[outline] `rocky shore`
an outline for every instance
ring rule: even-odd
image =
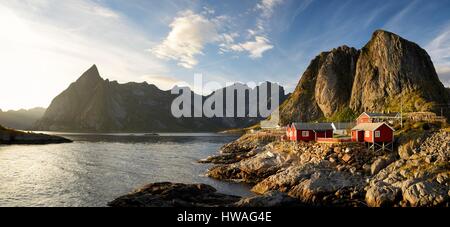
[[[262,207],[279,206],[292,206],[361,207],[448,207],[450,203],[450,132],[442,130],[430,130],[399,139],[395,152],[371,152],[362,144],[347,144],[333,145],[327,144],[283,142],[264,134],[247,134],[235,141],[224,146],[218,156],[210,157],[200,162],[217,164],[207,172],[207,176],[215,179],[247,183],[253,186],[252,191],[259,195],[251,198],[239,198],[218,193],[211,187],[204,185],[184,185],[164,183],[170,190],[154,190],[155,184],[119,199],[109,204],[111,206],[226,206],[232,207],[239,206]]]
[[[264,207],[287,206],[299,205],[294,199],[280,192],[270,192],[265,195],[245,198],[218,193],[215,188],[204,184],[184,184],[165,182],[150,184],[127,195],[118,198],[107,204],[111,207]]]
[[[0,145],[3,144],[9,145],[16,144],[32,145],[37,144],[51,144],[64,143],[68,143],[73,142],[70,140],[62,137],[50,135],[33,133],[27,132],[18,131],[10,129],[6,129],[6,128],[0,126]]]

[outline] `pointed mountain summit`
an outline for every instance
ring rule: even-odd
[[[115,81],[104,80],[100,75],[96,66],[94,65],[64,91],[54,99],[44,115],[36,124],[35,129],[45,131],[65,131],[88,132],[165,132],[188,131],[218,131],[233,128],[250,126],[263,119],[257,118],[177,118],[172,116],[171,107],[173,101],[179,95],[172,95],[170,91],[162,91],[154,85],[146,83],[132,83],[120,84]],[[209,97],[204,95],[203,100]],[[195,108],[191,105],[191,110]]]
[[[77,83],[82,83],[87,84],[92,83],[90,84],[95,84],[99,82],[103,81],[103,79],[100,75],[100,74],[96,65],[94,63],[94,65],[90,67],[87,71],[82,74],[76,82]]]

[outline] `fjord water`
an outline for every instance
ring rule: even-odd
[[[66,144],[42,145],[25,145],[0,146],[0,206],[66,206],[70,207],[85,206],[105,206],[110,201],[148,183],[166,181],[184,183],[205,183],[213,186],[223,193],[244,196],[251,194],[248,187],[244,185],[217,181],[208,178],[203,175],[211,165],[199,164],[198,160],[217,153],[218,149],[224,144],[231,141],[237,137],[214,134],[162,134],[158,136],[143,134],[62,134],[67,138],[74,140],[74,143]]]

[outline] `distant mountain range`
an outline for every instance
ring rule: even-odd
[[[282,124],[299,121],[334,120],[347,120],[365,111],[383,112],[390,111],[394,112],[432,111],[440,114],[440,107],[448,105],[450,101],[449,93],[439,79],[430,57],[427,52],[416,44],[404,39],[397,35],[383,30],[378,30],[373,35],[372,39],[360,50],[344,46],[319,54],[311,63],[301,78],[299,83],[294,92],[280,107],[280,116]],[[444,114],[449,117],[450,113],[447,107]]]
[[[54,99],[42,118],[37,123],[35,128],[39,130],[62,131],[99,132],[155,132],[202,131],[218,131],[233,128],[250,126],[259,122],[263,118],[253,118],[249,117],[239,118],[176,118],[172,116],[171,111],[172,101],[179,95],[172,95],[170,91],[162,91],[153,85],[145,83],[132,83],[120,84],[115,81],[104,80],[100,75],[96,66],[94,65],[64,91]],[[287,97],[283,87],[279,87],[281,104]],[[253,100],[246,96],[246,105]],[[206,99],[211,96],[201,97],[202,101]],[[246,86],[241,84],[236,84],[232,86]],[[193,97],[199,95],[192,93]],[[226,94],[225,87],[222,91]]]
[[[390,32],[378,30],[373,35],[370,41],[360,50],[345,46],[321,53],[313,59],[301,78],[294,92],[290,95],[286,95],[284,89],[280,85],[280,119],[282,125],[299,121],[343,121],[350,120],[364,111],[383,112],[392,112],[431,111],[441,114],[441,107],[447,107],[450,102],[450,88],[446,89],[439,79],[431,59],[425,50],[416,44]],[[254,125],[264,119],[247,117],[241,118],[174,118],[170,110],[172,102],[177,96],[168,91],[162,91],[153,85],[145,83],[129,83],[123,84],[103,79],[94,65],[64,91],[54,99],[42,117],[35,125],[34,129],[56,131],[99,132],[136,132],[217,131]],[[15,128],[28,128],[30,123],[40,115],[36,113],[35,118],[28,117],[26,121],[19,120],[7,122],[3,119],[0,123]],[[251,98],[247,94],[245,104],[247,109],[249,103],[258,101]],[[450,117],[450,108],[443,108],[444,115]],[[204,101],[213,94],[200,98]],[[246,87],[241,84],[235,84],[234,87]],[[226,92],[225,88],[215,92]]]
[[[46,110],[45,108],[35,108],[27,110],[23,109],[15,111],[8,111],[4,112],[0,109],[0,125],[2,125],[8,128],[11,128],[23,130],[32,130],[37,120],[39,120],[44,114]]]

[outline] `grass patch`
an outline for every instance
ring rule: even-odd
[[[355,121],[358,116],[351,108],[347,107],[344,108],[337,112],[331,117],[330,118],[326,118],[326,121],[331,122],[350,122]]]

